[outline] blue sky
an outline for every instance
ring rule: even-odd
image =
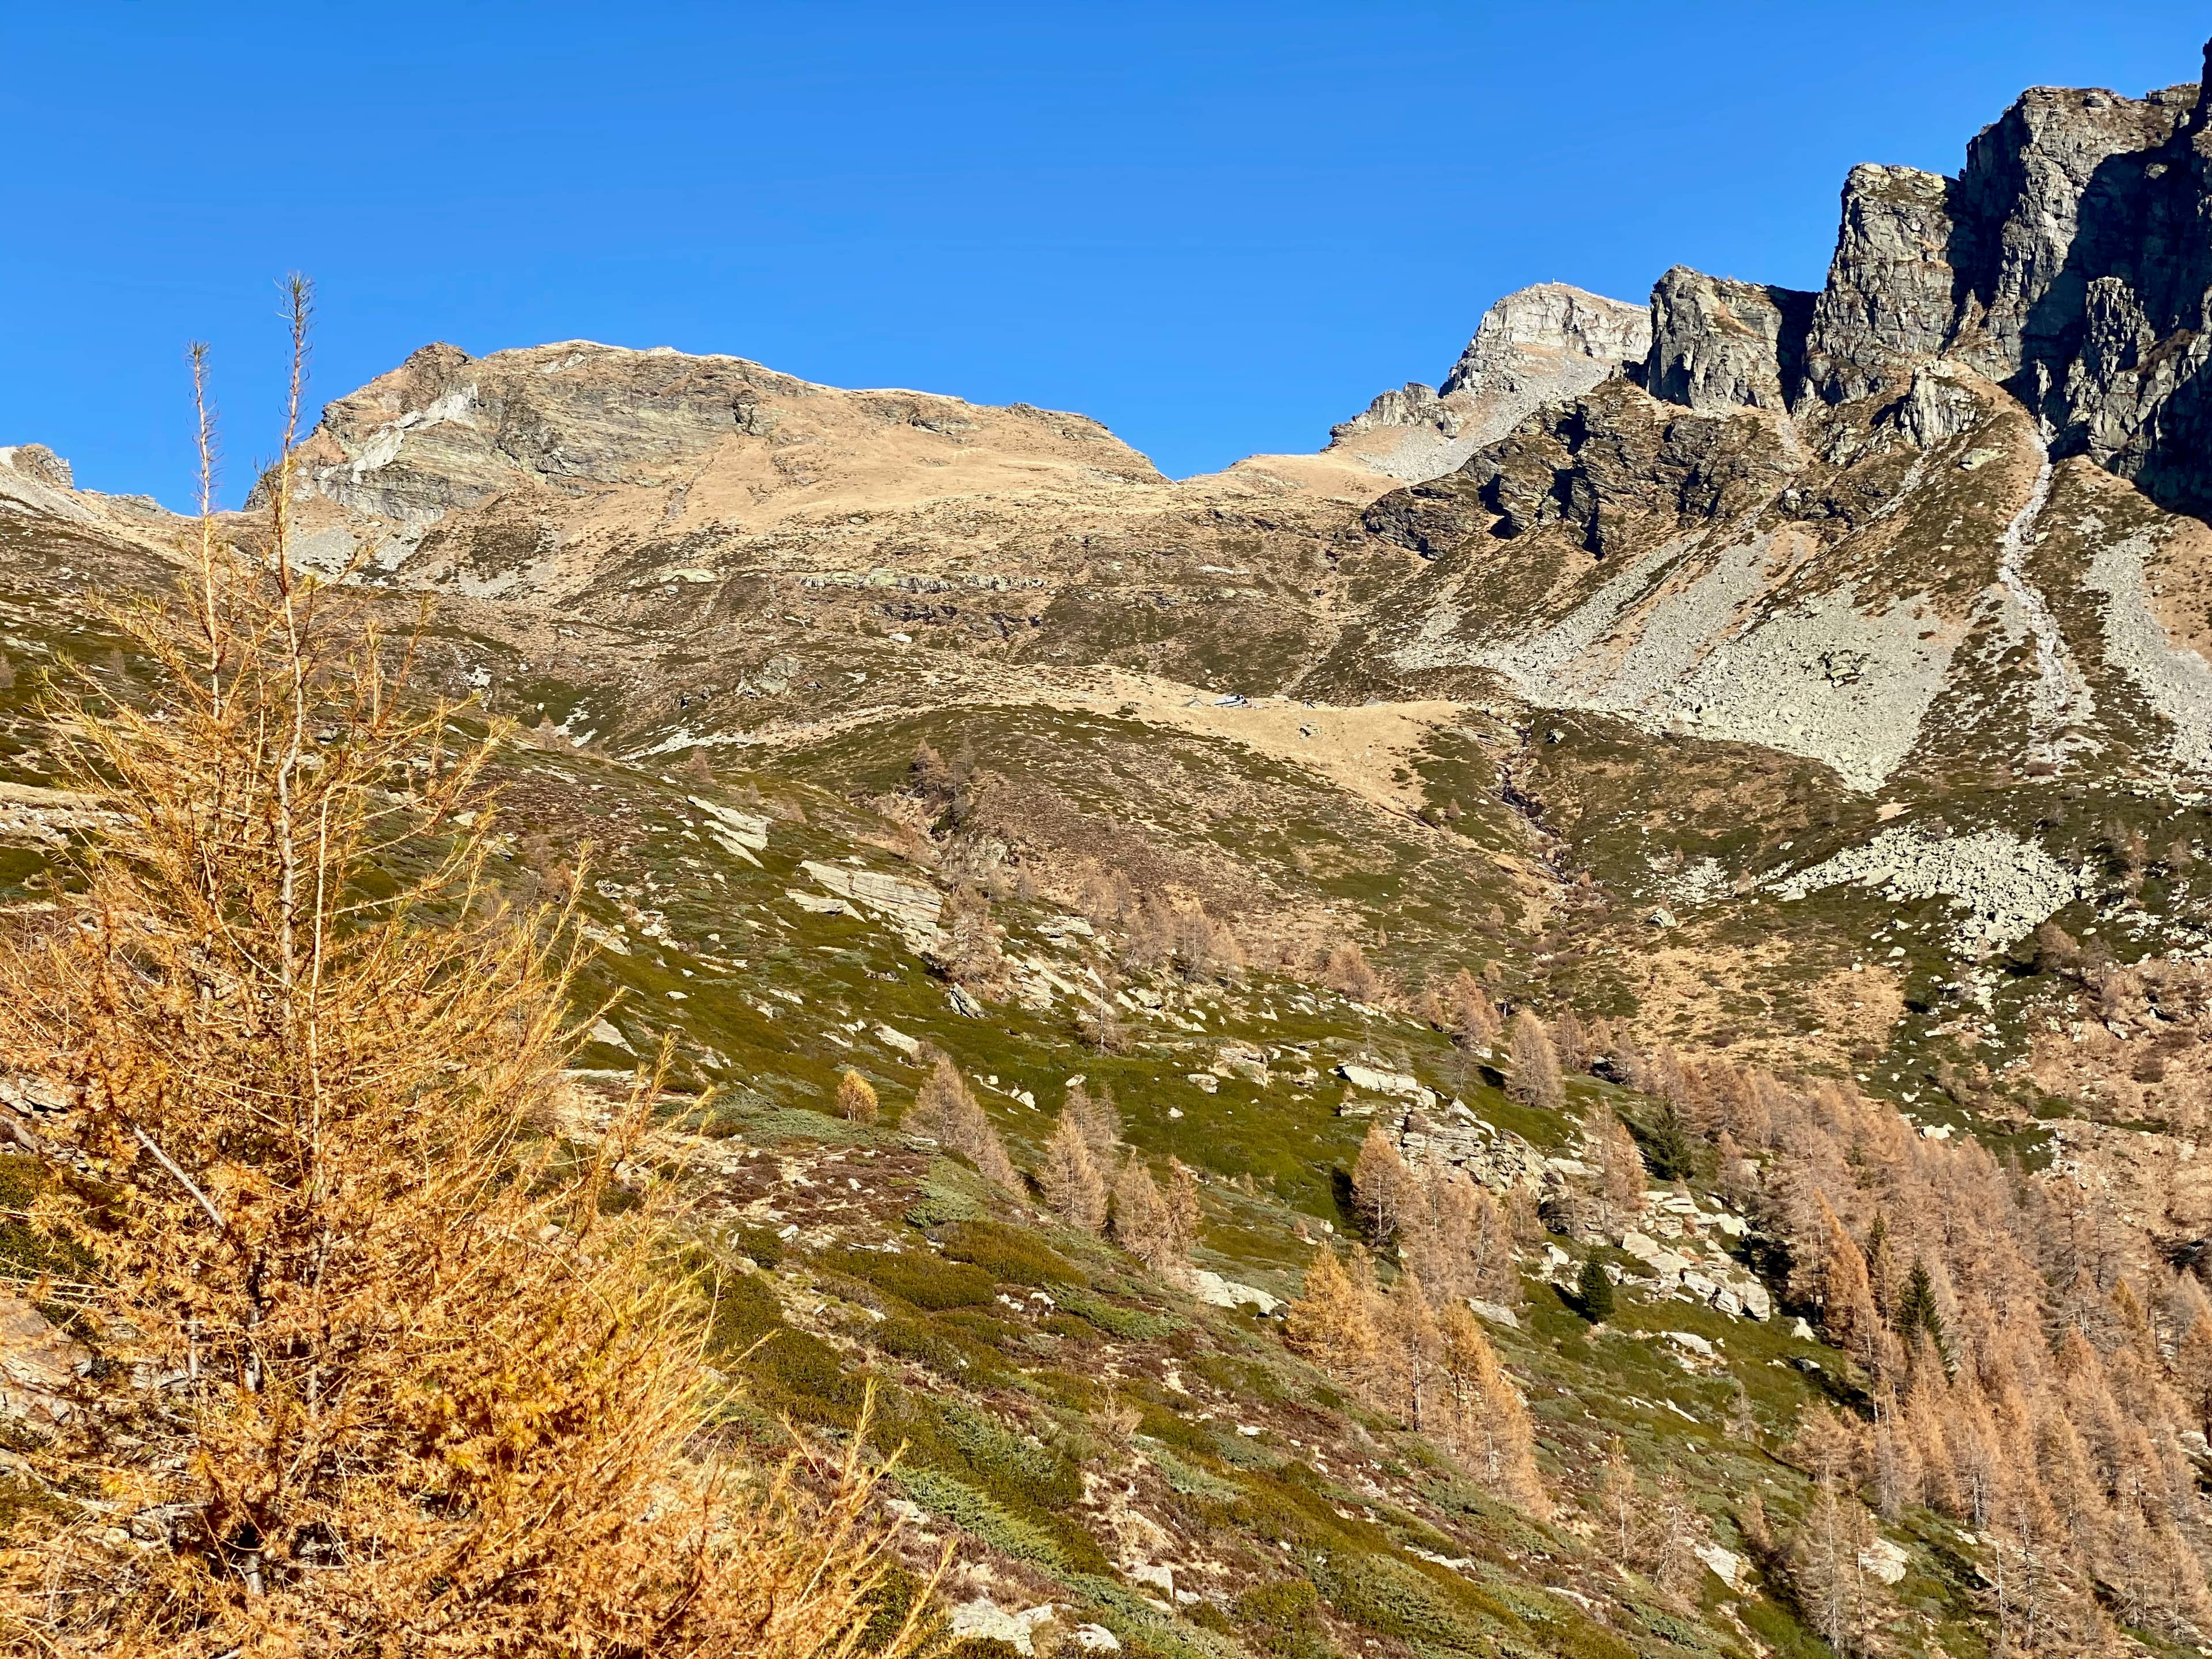
[[[339,396],[434,338],[476,353],[567,337],[737,354],[833,385],[904,386],[1084,410],[1182,476],[1257,451],[1310,449],[1385,385],[1437,378],[1498,294],[1547,278],[1638,299],[1668,264],[1816,287],[1830,250],[1841,178],[1861,159],[1955,170],[1966,139],[2028,83],[2103,84],[2130,94],[2196,77],[2212,14],[2169,3],[1525,4],[886,4],[471,3],[78,0],[0,10],[0,443],[42,440],[73,459],[86,486],[189,498],[184,343],[210,340],[227,416],[232,497],[272,443],[281,349],[273,282],[296,266],[320,285],[314,390]]]

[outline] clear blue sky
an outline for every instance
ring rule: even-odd
[[[2130,94],[2196,77],[2212,11],[2178,3],[1821,3],[1177,4],[561,3],[72,0],[0,12],[0,442],[46,441],[94,488],[189,497],[183,343],[212,341],[228,417],[233,497],[270,445],[280,354],[272,281],[297,266],[320,283],[315,391],[336,397],[438,338],[474,353],[570,337],[739,355],[833,385],[907,386],[1089,412],[1181,476],[1256,451],[1310,449],[1385,385],[1438,378],[1493,297],[1547,278],[1638,299],[1668,264],[1816,287],[1831,247],[1839,182],[1861,159],[1955,170],[1966,140],[2027,83],[2104,84]]]

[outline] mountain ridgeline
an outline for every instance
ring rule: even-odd
[[[421,892],[431,868],[525,914],[573,891],[576,975],[532,992],[543,1039],[514,1122],[547,1176],[483,1222],[501,1245],[609,1225],[684,1275],[629,1286],[669,1316],[650,1357],[713,1423],[665,1418],[671,1456],[905,1446],[831,1507],[897,1523],[839,1570],[831,1611],[860,1655],[1154,1659],[2019,1659],[2204,1652],[2212,1627],[2212,88],[2031,90],[1972,143],[1957,176],[1860,166],[1819,293],[1673,268],[1640,305],[1546,282],[1498,300],[1442,380],[1386,391],[1312,454],[1262,456],[1180,481],[1084,415],[808,382],[743,358],[568,341],[475,355],[438,343],[326,406],[310,437],[209,539],[250,591],[276,594],[277,544],[331,614],[416,639],[390,693],[344,702],[349,669],[302,677],[334,699],[278,750],[425,816],[422,845],[375,846],[338,890]],[[247,1133],[88,1118],[63,1043],[0,1076],[0,1531],[64,1534],[131,1583],[156,1564],[198,1595],[192,1529],[301,1597],[345,1584],[329,1525],[233,1526],[192,1420],[205,1285],[179,1273],[173,1354],[133,1360],[111,1194],[153,1192],[191,1249],[222,1253]],[[64,460],[30,442],[0,450],[0,919],[40,950],[125,962],[128,1006],[219,1023],[251,997],[167,998],[201,912],[138,938],[123,900],[91,916],[83,844],[131,845],[133,820],[70,748],[200,672],[98,601],[200,588],[200,528],[143,499],[81,489]],[[165,715],[130,728],[172,760],[173,815],[198,824],[196,743]],[[22,1601],[107,1636],[113,1608],[46,1574]],[[94,1251],[63,1249],[35,1224],[72,1193]],[[149,1472],[140,1486],[82,1480],[70,1449]],[[563,1574],[586,1571],[599,1536],[551,1528]],[[599,1509],[610,1537],[637,1537],[634,1480]],[[462,1528],[416,1481],[391,1515]],[[591,1606],[620,1626],[635,1587],[610,1570]],[[819,1659],[801,1637],[691,1650]],[[407,1583],[447,1618],[453,1575],[424,1569]],[[344,729],[424,703],[364,753]],[[69,988],[24,957],[25,1007]],[[493,1572],[518,1620],[559,1608]],[[362,1006],[399,1006],[379,957]]]

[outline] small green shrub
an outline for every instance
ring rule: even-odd
[[[730,1241],[740,1253],[763,1267],[774,1268],[781,1265],[785,1254],[783,1241],[775,1230],[764,1226],[748,1224],[736,1227]]]
[[[1547,1620],[1542,1631],[1547,1651],[1559,1656],[1561,1659],[1638,1659],[1635,1651],[1607,1631],[1572,1612],[1563,1612],[1553,1620]]]
[[[1501,1604],[1473,1586],[1457,1583],[1450,1590],[1402,1562],[1381,1553],[1335,1550],[1314,1553],[1307,1563],[1318,1589],[1341,1618],[1375,1632],[1422,1645],[1467,1652],[1483,1651],[1486,1626],[1518,1624]]]
[[[839,1352],[813,1336],[786,1328],[771,1331],[746,1363],[746,1373],[754,1379],[756,1396],[763,1407],[787,1413],[796,1420],[842,1429],[854,1427],[865,1395],[866,1376],[847,1370]]]
[[[1109,1391],[1095,1379],[1060,1370],[1044,1370],[1033,1373],[1029,1381],[1043,1397],[1056,1404],[1087,1413],[1097,1413],[1109,1398]]]
[[[1055,1513],[1079,1504],[1084,1494],[1080,1475],[1073,1465],[1046,1448],[1031,1444],[981,1411],[956,1401],[933,1410],[931,1416],[939,1438],[956,1450],[967,1468],[981,1478],[988,1492]]]
[[[1303,1578],[1254,1586],[1236,1597],[1235,1607],[1237,1617],[1247,1624],[1291,1628],[1310,1620],[1320,1604],[1320,1595],[1310,1581]]]
[[[1082,1285],[1083,1272],[1031,1234],[1000,1223],[988,1221],[962,1221],[946,1226],[941,1236],[945,1256],[951,1261],[973,1264],[1006,1282],[1036,1286],[1055,1284]]]
[[[924,1230],[951,1224],[983,1219],[988,1212],[975,1194],[981,1182],[973,1173],[943,1158],[936,1158],[916,1200],[904,1218],[908,1224]]]
[[[757,1275],[741,1271],[726,1271],[714,1273],[708,1287],[714,1306],[705,1348],[709,1358],[727,1359],[742,1353],[758,1339],[783,1324],[779,1300],[769,1283]]]
[[[915,1361],[947,1377],[956,1377],[972,1385],[1003,1382],[1012,1376],[1001,1357],[991,1347],[940,1320],[894,1314],[875,1328],[869,1339],[881,1352]]]
[[[31,1224],[23,1215],[52,1178],[52,1170],[40,1159],[9,1153],[0,1155],[0,1273],[11,1277],[34,1278],[49,1273],[60,1278],[81,1278],[90,1269],[90,1257],[73,1243],[52,1238]]]
[[[1197,1356],[1191,1368],[1203,1379],[1235,1397],[1271,1403],[1283,1403],[1290,1398],[1279,1374],[1273,1368],[1257,1361],[1209,1352]]]
[[[915,1603],[928,1587],[921,1576],[900,1565],[890,1565],[862,1598],[872,1611],[857,1642],[860,1651],[866,1653],[880,1652],[897,1635]]]
[[[1058,1305],[1062,1312],[1078,1316],[1110,1335],[1130,1341],[1160,1340],[1181,1327],[1182,1321],[1121,1306],[1087,1294],[1062,1296]]]
[[[1311,1582],[1303,1578],[1252,1586],[1238,1596],[1234,1604],[1235,1614],[1251,1645],[1279,1659],[1323,1659],[1334,1650],[1322,1634],[1318,1615],[1322,1601]]]
[[[1243,1492],[1226,1507],[1222,1519],[1232,1528],[1250,1534],[1267,1542],[1310,1548],[1337,1546],[1344,1540],[1345,1527],[1323,1499],[1263,1476],[1246,1476]]]
[[[896,1254],[842,1248],[828,1253],[821,1258],[823,1265],[872,1285],[918,1308],[932,1311],[992,1304],[996,1297],[995,1282],[990,1273],[969,1264],[948,1261],[929,1254],[911,1250]]]
[[[1065,1541],[1042,1525],[1010,1510],[975,1488],[938,1468],[902,1466],[893,1474],[893,1482],[906,1496],[926,1510],[969,1533],[991,1547],[1054,1572],[1066,1573],[1077,1569]],[[1111,1571],[1092,1542],[1087,1553],[1096,1560],[1091,1571]]]
[[[1180,1494],[1224,1504],[1235,1502],[1243,1491],[1233,1482],[1213,1474],[1197,1463],[1182,1457],[1164,1444],[1149,1442],[1139,1448],[1162,1474],[1171,1490]]]
[[[1110,1571],[1097,1543],[1079,1518],[1083,1486],[1079,1467],[1059,1449],[1032,1444],[981,1410],[960,1401],[942,1403],[907,1395],[886,1411],[881,1431],[883,1443],[905,1443],[901,1481],[928,1490],[913,1492],[915,1499],[1000,1548],[1059,1571]]]

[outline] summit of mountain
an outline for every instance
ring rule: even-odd
[[[1395,479],[1418,483],[1452,471],[1477,449],[1504,435],[1537,408],[1580,394],[1643,359],[1650,347],[1650,324],[1648,308],[1608,299],[1567,284],[1545,282],[1510,293],[1493,303],[1437,389],[1417,381],[1379,394],[1361,414],[1334,428],[1325,454],[1356,459]]]

